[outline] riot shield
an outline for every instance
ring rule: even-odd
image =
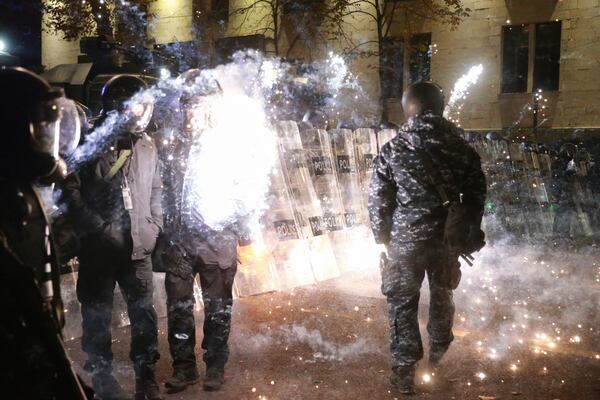
[[[361,190],[363,204],[366,210],[368,206],[369,188],[372,175],[374,158],[377,153],[377,143],[375,131],[369,128],[359,128],[353,132],[355,151],[358,170],[359,182]]]
[[[352,131],[348,129],[335,129],[329,131],[331,142],[336,176],[344,209],[346,227],[345,264],[341,267],[343,271],[356,270],[362,270],[377,262],[377,249],[369,225],[369,217],[363,201],[363,197],[360,184]]]
[[[323,214],[322,221],[322,228],[329,238],[339,269],[344,271],[349,269],[348,248],[348,239],[346,229],[347,225],[353,218],[352,214],[345,214],[336,172],[336,164],[340,159],[334,158],[331,146],[329,134],[324,130],[310,128],[299,131],[311,180]],[[343,162],[348,161],[347,167],[351,169],[350,160],[340,160]]]
[[[82,336],[82,321],[80,304],[77,298],[76,289],[77,275],[78,265],[76,261],[70,261],[69,272],[61,274],[61,292],[65,315],[65,325],[62,332],[65,341],[73,340]],[[159,318],[166,317],[167,313],[165,285],[164,284],[164,274],[160,273],[153,273],[153,288],[154,286],[153,301],[154,307]],[[130,323],[127,311],[127,305],[120,289],[115,289],[115,295],[113,299],[113,304],[111,326],[114,328],[123,327],[129,325]],[[198,310],[202,309],[202,300],[198,285],[195,285],[196,309]]]
[[[317,281],[321,281],[339,276],[339,271],[327,233],[335,225],[339,225],[341,216],[336,214],[336,204],[335,199],[323,199],[317,195],[311,177],[311,173],[307,165],[306,153],[303,148],[299,130],[295,122],[291,121],[283,121],[276,124],[276,128],[280,142],[280,154],[284,183],[293,207],[293,218],[285,221],[285,231],[293,231],[291,222],[293,221],[296,227],[298,236],[308,248],[308,253],[299,247],[289,250],[289,256],[295,258],[308,258],[313,272],[313,276]],[[330,160],[314,155],[314,160],[311,156],[312,168],[317,168],[313,173],[325,174],[331,167]],[[327,214],[324,213],[321,199],[327,207]]]
[[[377,132],[377,145],[378,151],[381,151],[382,147],[388,142],[396,136],[397,132],[397,130],[393,129],[383,129]]]
[[[261,238],[255,238],[252,244],[238,247],[238,268],[234,285],[234,291],[237,297],[241,297],[270,292],[278,290],[281,286],[277,274],[275,264],[271,252],[265,243],[261,233]]]

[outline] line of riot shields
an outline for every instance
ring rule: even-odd
[[[293,120],[275,123],[274,129],[278,137],[278,161],[271,176],[271,184],[267,199],[268,208],[260,220],[261,230],[251,244],[239,248],[239,264],[234,288],[236,297],[247,296],[316,283],[340,276],[344,272],[362,269],[369,265],[376,265],[378,255],[368,221],[367,204],[373,161],[378,151],[376,130],[367,128],[325,130],[309,128],[301,129]],[[76,273],[72,272],[62,276],[66,310],[69,315],[64,337],[71,339],[81,336],[80,313],[75,291]],[[129,325],[125,303],[120,294],[116,292],[113,310],[113,326]],[[155,274],[155,306],[160,317],[166,314],[163,274]],[[194,285],[198,311],[202,306],[199,286]]]
[[[552,149],[546,144],[527,142],[515,142],[507,140],[497,133],[489,133],[485,136],[475,133],[467,133],[465,137],[480,155],[483,168],[487,177],[488,189],[484,220],[487,242],[503,241],[558,246],[593,243],[599,231],[598,220],[598,198],[596,165],[589,151],[585,146],[572,143],[564,143],[557,148]]]
[[[382,146],[396,135],[396,129],[384,129],[377,132],[369,128],[320,130],[290,121],[277,122],[274,127],[278,137],[278,162],[273,171],[267,201],[268,207],[261,219],[261,231],[251,244],[240,248],[238,272],[234,288],[236,296],[246,296],[311,284],[337,277],[344,273],[372,268],[377,262],[378,252],[369,226],[367,204],[374,157]],[[499,135],[466,134],[466,138],[480,155],[488,183],[488,193],[485,210],[484,227],[488,243],[510,240],[515,242],[550,243],[592,239],[597,231],[598,206],[591,182],[594,169],[594,162],[585,149],[576,146],[562,151],[550,151],[541,144],[509,142]],[[74,287],[76,277],[72,274],[63,276],[67,289],[64,293],[68,314],[79,316]],[[166,315],[163,277],[155,278],[155,304],[159,316]],[[113,322],[120,326],[128,324],[125,302],[116,298]],[[70,318],[64,336],[71,338],[80,336],[80,322],[78,318]],[[196,287],[196,298],[200,300],[200,289]],[[202,301],[197,301],[197,308],[201,308]]]
[[[275,127],[279,140],[279,162],[272,177],[271,189],[268,195],[268,208],[261,221],[261,238],[255,238],[254,244],[240,248],[240,264],[235,286],[238,296],[246,296],[272,290],[282,290],[322,281],[336,277],[343,273],[365,267],[377,260],[373,237],[369,228],[367,205],[373,160],[378,151],[376,131],[372,129],[334,129],[328,131],[300,126],[291,121],[278,122]]]

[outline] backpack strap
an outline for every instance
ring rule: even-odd
[[[105,180],[108,181],[112,180],[114,177],[124,165],[127,160],[131,154],[133,150],[127,149],[122,151],[116,162],[112,165],[111,169],[108,172],[104,177]]]

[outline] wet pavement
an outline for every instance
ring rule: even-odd
[[[443,361],[441,370],[433,376],[425,358],[420,364],[417,377],[420,394],[412,398],[435,399],[544,399],[577,400],[600,399],[600,365],[599,270],[592,252],[571,254],[542,251],[526,255],[504,248],[501,253],[490,250],[479,257],[489,270],[497,263],[511,264],[502,273],[473,269],[466,270],[456,296],[457,313],[455,331],[456,339]],[[219,393],[206,393],[198,383],[181,393],[165,396],[169,399],[388,399],[403,397],[390,392],[388,338],[385,299],[378,293],[378,275],[370,270],[287,292],[270,293],[235,300],[230,359],[226,372],[226,384]],[[115,369],[117,377],[126,388],[133,389],[133,376],[128,358],[129,328],[121,328],[114,332]],[[166,320],[162,319],[159,326],[161,359],[158,365],[158,379],[163,382],[171,372],[166,336]],[[77,340],[67,342],[78,371],[84,360]],[[427,295],[421,299],[421,328],[426,344]],[[202,316],[197,315],[197,323],[200,328]]]

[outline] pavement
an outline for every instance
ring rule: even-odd
[[[433,375],[425,359],[420,363],[417,377],[419,394],[414,399],[471,399],[475,400],[510,399],[588,400],[600,398],[600,301],[600,269],[595,252],[563,252],[540,250],[535,252],[512,247],[497,247],[479,255],[480,265],[463,271],[463,279],[455,297],[457,312],[454,332],[456,337],[437,374]],[[389,383],[389,365],[388,334],[385,299],[379,292],[379,277],[372,269],[285,292],[275,292],[235,300],[231,344],[231,357],[226,370],[226,384],[220,392],[203,392],[200,383],[174,395],[166,395],[166,399],[398,399],[405,398],[392,392]],[[128,358],[129,328],[114,329],[115,374],[125,388],[133,391],[133,372]],[[166,319],[160,319],[160,359],[157,370],[159,381],[164,382],[171,372],[166,333]],[[85,359],[78,339],[66,342],[75,367],[89,382],[89,377],[80,369]],[[420,314],[421,330],[426,344],[427,298],[425,294],[421,300]],[[197,315],[198,344],[202,338],[202,315]]]

